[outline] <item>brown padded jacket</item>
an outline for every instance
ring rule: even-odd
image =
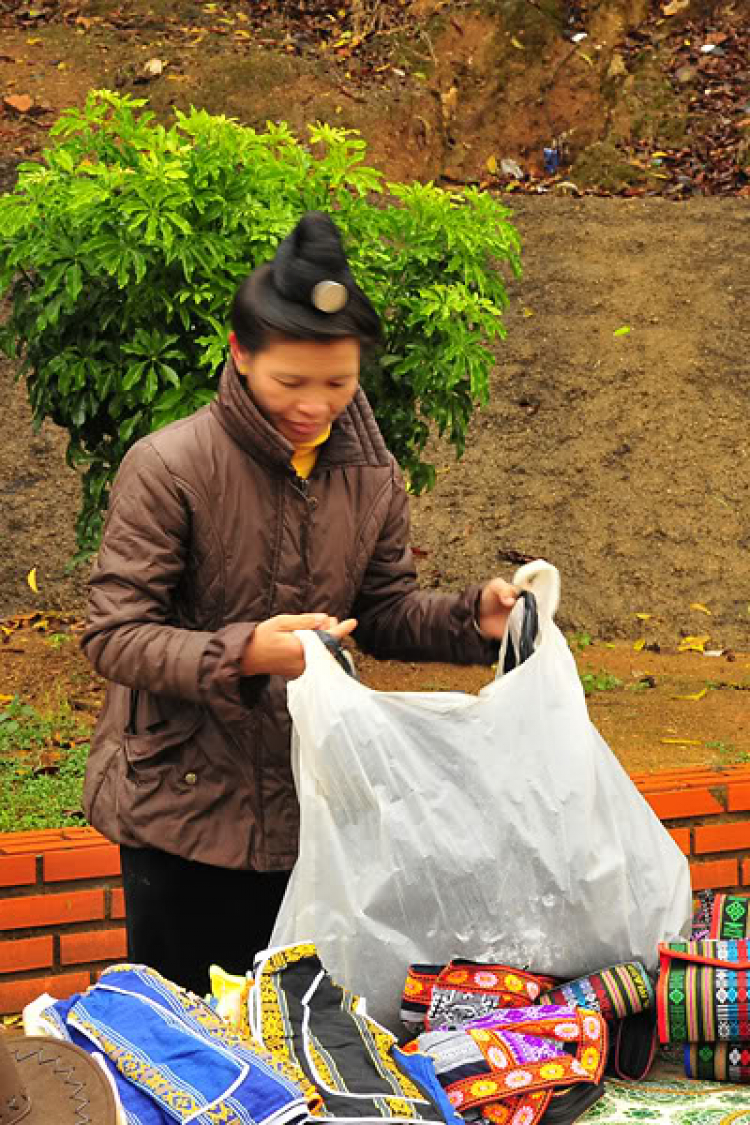
[[[217,397],[208,407],[137,442],[125,457],[113,487],[102,545],[91,579],[89,615],[82,643],[89,660],[110,683],[88,762],[84,799],[89,821],[113,841],[132,846],[151,846],[220,867],[288,871],[296,861],[299,814],[290,763],[290,720],[286,707],[286,683],[281,677],[242,677],[239,664],[256,624],[276,614],[318,612],[359,619],[355,637],[362,648],[382,657],[492,663],[498,647],[482,638],[472,624],[481,587],[474,586],[457,595],[419,591],[409,545],[408,501],[400,474],[361,389],[335,424],[308,481],[299,479],[291,464],[292,448],[258,410],[230,360],[224,371]]]

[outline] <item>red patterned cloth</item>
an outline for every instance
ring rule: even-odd
[[[600,1086],[608,1049],[607,1025],[599,1014],[567,1005],[549,1005],[497,1010],[461,1026],[425,1032],[404,1049],[404,1053],[425,1055],[432,1059],[436,1075],[454,1108],[461,1114],[479,1111],[483,1117],[497,1125],[535,1125],[546,1111],[553,1096],[577,1086],[588,1086],[589,1104],[601,1094]]]
[[[448,1024],[459,1024],[482,1016],[496,1009],[523,1007],[536,1002],[540,995],[556,983],[554,978],[520,970],[506,965],[482,963],[465,960],[453,960],[447,965],[412,965],[408,971],[401,1006],[401,1019],[405,1026],[416,1034],[423,1029],[428,1030]]]

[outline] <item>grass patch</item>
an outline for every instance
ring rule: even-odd
[[[614,690],[622,686],[622,681],[617,677],[603,670],[598,672],[592,672],[580,673],[581,681],[586,697],[596,692],[601,692]]]
[[[89,747],[89,728],[81,724],[65,707],[47,715],[15,698],[0,709],[0,832],[20,831],[80,825],[86,823],[81,803],[83,779]]]

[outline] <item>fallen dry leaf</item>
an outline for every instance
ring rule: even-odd
[[[29,586],[34,593],[38,593],[37,574],[37,568],[33,567],[27,574],[27,582]]]
[[[707,615],[712,615],[712,611],[702,603],[695,602],[690,605],[691,609],[701,612]]]
[[[18,95],[9,95],[4,98],[4,103],[7,107],[12,109],[19,113],[24,114],[29,112],[34,107],[34,101],[29,95],[23,94]]]
[[[697,636],[687,636],[678,644],[678,652],[685,652],[690,651],[703,652],[706,644],[710,639],[709,635],[701,635]]]
[[[145,63],[143,67],[143,74],[149,78],[154,78],[158,77],[163,73],[164,67],[163,61],[157,58],[152,58]]]

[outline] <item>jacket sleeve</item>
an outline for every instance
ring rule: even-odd
[[[88,617],[81,644],[93,667],[106,679],[123,685],[210,706],[220,717],[230,721],[247,716],[247,707],[254,703],[267,677],[241,677],[240,660],[256,626],[250,622],[234,623],[215,631],[198,631],[174,626],[176,592],[186,572],[191,538],[191,499],[187,486],[176,481],[153,446],[146,442],[135,445],[124,459],[114,485],[101,548],[90,581]]]
[[[499,644],[482,637],[475,624],[482,585],[473,585],[458,593],[439,593],[420,590],[409,542],[410,526],[408,499],[399,469],[394,462],[390,504],[379,539],[371,556],[351,612],[359,620],[354,636],[360,647],[378,657],[406,660],[436,660],[457,663],[492,664],[498,659]]]

